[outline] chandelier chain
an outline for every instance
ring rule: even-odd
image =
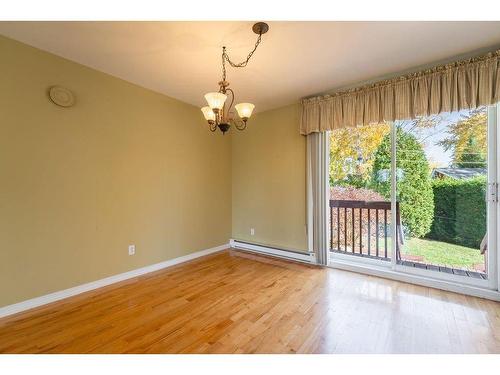
[[[226,81],[226,61],[231,65],[229,66],[236,68],[245,67],[256,50],[259,45],[261,41],[262,34],[260,32],[259,35],[252,51],[250,52],[245,60],[239,63],[234,63],[234,62],[230,60],[229,56],[226,52],[226,47],[223,47],[222,60],[222,69],[223,73],[222,77],[222,81]]]

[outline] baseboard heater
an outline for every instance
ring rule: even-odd
[[[232,239],[231,238],[230,243],[231,248],[239,249],[253,252],[265,254],[287,259],[309,263],[316,264],[315,255],[312,253],[302,252],[290,250],[267,246],[249,243]]]

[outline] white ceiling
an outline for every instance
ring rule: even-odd
[[[236,102],[250,101],[256,104],[256,111],[262,111],[293,103],[300,98],[438,61],[476,50],[500,45],[500,22],[269,22],[270,29],[247,67],[243,69],[228,68],[228,79],[236,93]],[[217,91],[221,72],[221,47],[226,45],[232,61],[242,61],[254,45],[257,36],[251,31],[252,22],[0,22],[0,34],[4,35],[153,90],[198,106],[204,105],[203,93]]]

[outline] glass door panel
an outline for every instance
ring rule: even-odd
[[[488,174],[488,110],[485,106],[475,109],[420,118],[415,120],[394,122],[395,139],[396,173],[395,199],[399,207],[400,222],[398,226],[398,234],[396,263],[410,269],[428,270],[436,273],[483,280],[488,278],[487,246],[488,210],[486,195],[489,183],[493,176]]]
[[[332,256],[341,255],[346,255],[383,261],[390,261],[392,254],[392,248],[390,235],[392,219],[390,193],[390,174],[391,124],[385,123],[361,127],[340,129],[330,133],[330,251]]]

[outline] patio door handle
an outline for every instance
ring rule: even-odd
[[[488,190],[486,200],[488,202],[498,202],[498,196],[499,184],[497,183],[489,183],[488,186]]]

